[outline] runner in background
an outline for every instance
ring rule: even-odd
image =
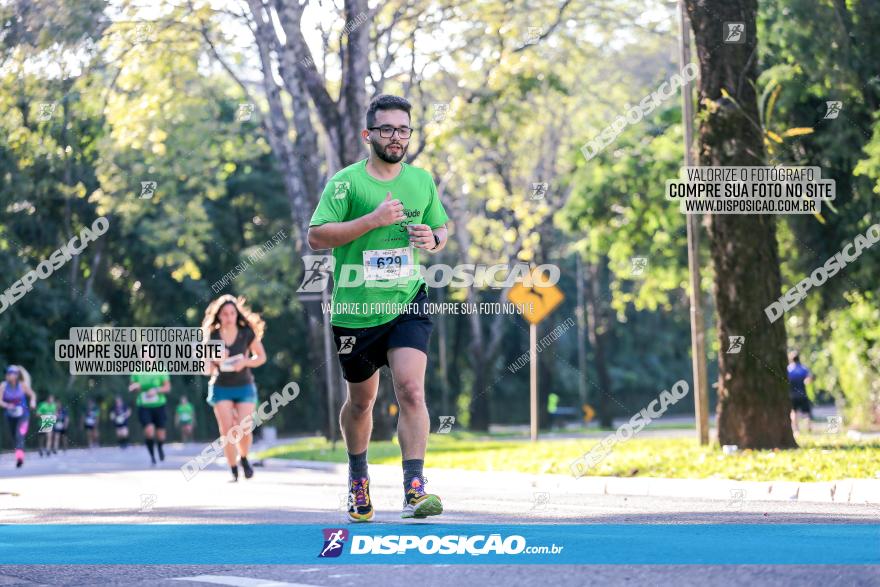
[[[126,404],[121,396],[117,395],[115,398],[114,405],[110,414],[112,420],[115,427],[116,435],[119,445],[123,450],[128,446],[129,431],[128,422],[132,413],[130,407]]]
[[[57,454],[59,446],[65,453],[68,446],[68,438],[67,433],[69,426],[69,416],[68,411],[60,401],[57,405],[56,418],[53,433],[53,453]]]
[[[175,420],[175,424],[181,429],[181,441],[185,443],[192,441],[194,421],[194,408],[186,396],[182,396],[176,409]]]
[[[244,297],[237,299],[230,295],[224,295],[208,304],[202,326],[205,340],[221,340],[224,345],[223,359],[214,361],[205,361],[205,374],[210,376],[207,403],[213,407],[221,436],[225,436],[235,427],[244,433],[236,443],[234,436],[223,448],[235,483],[238,479],[238,456],[246,479],[252,478],[254,472],[247,458],[252,441],[252,426],[239,426],[246,417],[250,422],[257,400],[257,391],[251,369],[266,363],[266,355],[261,340],[266,325],[261,317],[246,306]]]
[[[99,434],[100,410],[93,399],[89,397],[83,417],[84,426],[86,433],[88,445],[90,449],[99,446]]]
[[[797,413],[800,412],[806,415],[808,426],[808,433],[812,417],[811,403],[807,395],[806,385],[812,383],[812,375],[809,369],[799,362],[799,351],[793,350],[789,352],[789,363],[787,367],[787,374],[789,382],[789,391],[792,408],[790,415],[793,433],[799,433],[799,427]]]
[[[160,462],[165,460],[163,446],[166,436],[166,394],[171,391],[170,377],[168,373],[162,372],[141,372],[130,375],[129,391],[138,393],[136,402],[138,418],[144,430],[145,442],[152,464],[156,465],[154,448],[158,453]]]
[[[4,408],[7,421],[15,450],[16,467],[21,467],[24,463],[24,445],[29,423],[29,409],[36,409],[36,395],[30,385],[30,377],[28,373],[22,366],[10,365],[6,371],[5,381],[0,384],[0,408]]]
[[[41,458],[45,449],[46,456],[50,456],[53,442],[54,420],[57,408],[54,396],[50,394],[47,399],[39,403],[36,412],[39,420],[38,427],[38,450]]]

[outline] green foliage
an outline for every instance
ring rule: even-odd
[[[801,436],[799,450],[747,451],[731,455],[723,455],[717,446],[700,446],[695,439],[679,439],[657,438],[635,439],[616,444],[612,452],[588,473],[597,476],[676,478],[708,478],[747,481],[787,481],[810,482],[839,480],[849,478],[874,478],[880,453],[880,442],[852,442],[845,438],[825,436]],[[433,434],[429,442],[431,466],[437,468],[459,468],[484,471],[515,471],[533,474],[547,473],[571,475],[570,464],[598,444],[599,440],[542,440],[536,444],[528,441],[481,439],[465,434]],[[261,454],[262,458],[270,457],[344,463],[347,459],[343,445],[331,450],[330,444],[321,438],[307,438],[295,443],[276,447]],[[381,442],[370,445],[370,463],[393,464],[399,462],[400,448],[392,442]]]

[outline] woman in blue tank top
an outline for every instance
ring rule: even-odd
[[[24,368],[11,364],[6,371],[5,381],[0,384],[1,397],[0,406],[5,412],[5,416],[9,426],[15,449],[16,466],[21,467],[24,462],[24,442],[28,429],[30,409],[36,409],[36,395],[30,386],[30,376]]]

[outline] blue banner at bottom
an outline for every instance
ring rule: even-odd
[[[579,525],[373,524],[332,526],[312,525],[70,525],[0,525],[0,564],[449,564],[800,564],[880,564],[880,524],[815,524]]]

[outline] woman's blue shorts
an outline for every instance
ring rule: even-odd
[[[209,385],[207,401],[209,405],[214,406],[218,402],[227,400],[236,403],[257,403],[257,390],[255,384],[251,383],[242,386],[226,387],[215,385]]]

